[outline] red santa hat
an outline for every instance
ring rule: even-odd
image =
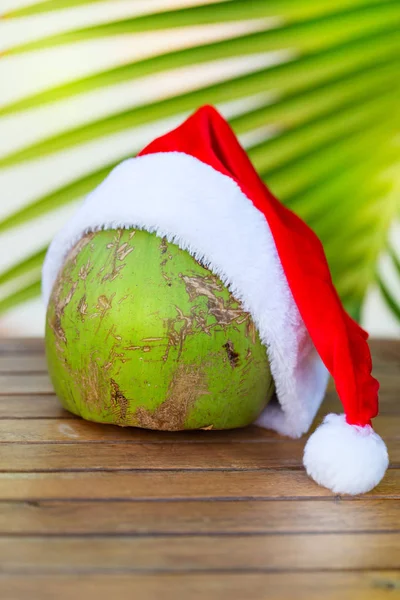
[[[153,141],[135,158],[124,161],[112,171],[102,184],[91,193],[78,211],[51,243],[43,269],[43,294],[47,303],[54,282],[68,252],[86,232],[103,229],[140,228],[164,236],[201,261],[221,279],[252,316],[268,354],[276,387],[277,401],[269,404],[257,420],[257,424],[294,438],[299,437],[308,430],[322,401],[330,372],[344,408],[344,415],[328,415],[321,426],[311,435],[305,447],[304,464],[308,474],[318,483],[338,493],[358,494],[373,489],[382,478],[388,466],[388,455],[384,442],[372,429],[371,420],[378,412],[378,383],[371,375],[371,360],[366,334],[346,313],[335,290],[321,243],[309,227],[275,198],[261,180],[228,124],[214,108],[205,105],[176,129]]]

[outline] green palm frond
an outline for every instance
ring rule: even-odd
[[[77,201],[95,187],[117,163],[138,150],[135,140],[135,128],[150,124],[161,128],[163,118],[182,118],[203,103],[217,104],[222,111],[232,103],[258,97],[247,109],[236,109],[229,122],[237,134],[254,142],[245,146],[261,177],[282,201],[306,220],[322,239],[338,291],[350,313],[358,319],[368,285],[376,281],[389,308],[400,319],[399,305],[388,285],[376,271],[379,255],[388,250],[400,280],[399,260],[393,249],[387,250],[388,229],[399,212],[398,192],[400,151],[397,136],[400,128],[398,109],[400,95],[400,3],[396,0],[303,0],[252,0],[225,0],[160,12],[153,12],[63,32],[8,48],[3,54],[9,57],[47,48],[90,40],[152,31],[246,21],[254,21],[257,30],[226,39],[170,51],[125,63],[41,90],[0,107],[0,119],[84,95],[160,73],[179,74],[179,69],[221,61],[283,50],[280,63],[228,77],[221,76],[217,83],[197,85],[183,94],[171,93],[152,103],[132,106],[66,129],[61,122],[58,132],[0,156],[0,170],[16,166],[132,130],[132,149],[106,164],[84,169],[82,175],[40,197],[33,197],[25,206],[0,220],[0,234],[35,219],[42,219],[60,207]],[[46,250],[41,249],[10,267],[0,275],[0,312],[36,296],[40,288],[39,270]],[[7,13],[6,18],[28,17],[99,2],[103,0],[47,0]],[[271,22],[268,17],[280,17]]]
[[[364,0],[335,0],[335,4],[328,0],[320,0],[316,2],[292,0],[253,0],[250,9],[247,0],[224,0],[220,2],[217,1],[198,6],[194,6],[172,10],[152,12],[129,19],[108,23],[97,31],[97,35],[113,33],[120,28],[126,29],[128,26],[130,33],[134,32],[153,31],[161,29],[182,27],[201,24],[219,23],[278,16],[282,18],[293,20],[302,19],[306,20],[322,14],[328,14],[367,4]],[[30,16],[77,6],[82,6],[104,1],[106,0],[46,0],[3,14],[3,18],[14,18]],[[383,0],[369,0],[368,5],[378,4]],[[80,29],[75,35],[82,35],[88,29]],[[60,43],[67,43],[71,40],[65,40]],[[50,42],[48,37],[46,43]],[[94,35],[91,31],[89,35]]]
[[[355,38],[368,39],[368,34],[395,35],[400,25],[400,6],[391,2],[382,7],[370,6],[362,9],[348,11],[344,14],[323,16],[309,21],[292,23],[271,29],[238,36],[225,40],[204,44],[150,57],[142,60],[128,63],[64,84],[25,98],[0,109],[0,117],[9,114],[71,97],[107,86],[134,80],[144,76],[191,65],[199,65],[210,61],[276,50],[292,48],[303,53],[331,47]],[[5,55],[24,51],[25,47],[10,48]],[[372,54],[376,60],[385,48],[377,49]],[[45,42],[37,41],[37,46]]]
[[[240,48],[242,52],[250,53],[249,48],[259,47],[257,51],[275,50],[282,48],[296,47],[297,50],[308,51],[316,49],[370,31],[382,30],[385,26],[399,24],[400,8],[397,0],[383,0],[378,6],[375,2],[354,8],[352,7],[342,12],[319,16],[313,19],[297,21],[245,36],[207,45],[201,47],[203,53],[214,59],[213,52],[227,56],[232,55]],[[138,24],[138,19],[133,18],[99,25],[60,34],[9,48],[4,54],[10,55],[93,39],[124,34],[131,34],[143,31],[143,25]],[[199,18],[198,9],[194,13],[194,25],[220,23],[223,18],[219,13],[232,16],[232,3],[240,8],[241,19],[246,18],[244,14],[245,2],[238,3],[224,2],[221,7],[222,11],[212,4],[202,7],[206,14]],[[154,30],[160,28],[185,26],[187,19],[180,19],[182,12],[174,11],[166,21],[166,12],[149,18],[149,29]],[[270,10],[266,1],[247,8],[247,19],[250,13],[252,18],[268,17]],[[202,60],[202,53],[198,52],[198,61]]]
[[[296,60],[259,70],[249,74],[226,80],[220,83],[206,86],[178,96],[173,96],[160,101],[119,112],[58,134],[44,140],[0,158],[0,167],[8,167],[26,160],[33,160],[89,141],[192,110],[202,103],[219,103],[245,98],[254,94],[274,90],[284,93],[306,88],[320,82],[325,82],[341,73],[347,73],[353,69],[379,62],[386,56],[388,60],[399,58],[400,38],[397,27],[385,31],[376,36],[366,36],[324,51],[303,56]],[[379,42],[379,51],[374,47]]]
[[[6,312],[19,304],[21,304],[33,299],[39,296],[41,292],[41,279],[38,277],[31,283],[20,288],[16,291],[8,295],[0,300],[0,314]]]
[[[400,302],[395,296],[381,274],[377,272],[377,280],[380,291],[386,302],[390,308],[393,314],[400,320]],[[395,272],[400,281],[400,260],[392,246],[388,246],[388,254]]]
[[[29,274],[36,271],[40,271],[42,265],[46,254],[47,248],[43,248],[21,261],[16,265],[4,271],[0,275],[0,285],[3,285],[20,277]]]
[[[389,289],[383,279],[381,275],[377,275],[377,279],[380,291],[384,299],[394,315],[400,320],[400,304],[395,298],[393,294]]]

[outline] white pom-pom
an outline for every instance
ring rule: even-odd
[[[362,427],[348,424],[344,415],[331,414],[326,417],[321,425],[310,437],[305,447],[303,461],[308,475],[319,484],[337,493],[349,494],[353,495],[364,493],[374,488],[382,480],[389,463],[387,449],[381,437],[369,426]]]

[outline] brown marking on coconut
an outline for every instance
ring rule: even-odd
[[[163,359],[164,363],[168,360],[169,354],[172,347],[178,347],[178,354],[176,360],[180,359],[182,353],[185,340],[188,336],[194,334],[200,330],[209,335],[214,327],[218,326],[225,328],[235,322],[240,324],[246,321],[251,321],[250,315],[240,307],[235,307],[238,303],[232,296],[226,304],[224,299],[216,294],[223,289],[221,284],[213,274],[208,274],[204,277],[196,276],[187,276],[180,273],[179,276],[184,283],[191,302],[201,295],[207,297],[208,313],[214,317],[215,322],[207,325],[207,315],[202,311],[196,312],[196,306],[192,307],[189,315],[183,313],[179,306],[174,305],[178,316],[167,320],[167,344]]]
[[[91,271],[93,268],[89,259],[86,264],[87,265],[82,266],[79,272],[79,278],[83,280],[84,281],[86,280],[88,275]]]
[[[171,277],[169,277],[165,271],[165,267],[168,262],[168,258],[164,257],[160,262],[161,274],[163,278],[166,282],[167,286],[171,287],[172,285],[172,281]],[[168,249],[168,243],[165,237],[162,239],[159,247],[161,252],[161,256],[163,257],[166,253]]]
[[[65,264],[72,260],[75,265],[77,258],[80,253],[93,238],[96,234],[96,232],[88,232],[80,239],[70,251],[67,256],[65,260]]]
[[[54,305],[54,317],[49,323],[55,334],[57,340],[61,340],[67,345],[67,341],[64,330],[62,326],[62,317],[66,308],[71,301],[78,285],[78,282],[74,282],[69,290],[67,295],[64,300],[61,300],[61,296],[63,284],[61,277],[56,283],[53,290],[51,301]]]
[[[107,245],[107,249],[113,250],[111,257],[111,269],[102,277],[101,282],[110,281],[114,281],[119,275],[126,265],[126,263],[117,266],[117,261],[122,261],[135,249],[126,242],[120,244],[124,231],[123,229],[117,229],[113,241]],[[106,265],[104,265],[102,271],[104,272]],[[133,235],[128,238],[132,239]]]
[[[104,409],[104,402],[106,397],[104,375],[104,367],[99,365],[93,356],[91,356],[87,363],[82,366],[79,370],[72,372],[70,368],[69,369],[74,380],[82,391],[83,395],[83,404],[87,406],[92,412],[98,412]]]
[[[116,366],[118,362],[123,364],[129,360],[126,358],[125,353],[121,350],[119,342],[121,341],[120,336],[116,336],[114,332],[115,330],[114,326],[108,331],[107,338],[111,334],[113,338],[117,340],[117,343],[113,344],[110,350],[106,360],[104,361],[103,368],[105,372],[112,368]],[[118,375],[121,369],[117,369],[114,373]]]
[[[234,322],[241,324],[246,321],[251,320],[248,312],[244,311],[240,304],[232,295],[226,304],[224,299],[215,293],[223,289],[222,284],[218,281],[217,277],[211,274],[204,277],[196,276],[188,276],[179,274],[185,284],[186,290],[191,301],[200,296],[206,296],[207,300],[209,313],[215,318],[217,324],[224,328],[230,325]],[[239,303],[239,307],[231,306]]]
[[[96,332],[97,334],[107,313],[112,309],[112,303],[116,294],[115,292],[108,298],[104,295],[100,295],[97,301],[96,307],[98,312],[92,314],[90,318],[95,318],[100,317],[99,322]]]
[[[85,321],[85,317],[87,314],[88,305],[86,299],[86,294],[84,294],[82,298],[79,301],[77,308],[78,313],[83,323]]]
[[[53,287],[49,304],[54,306],[54,315],[49,321],[49,325],[52,329],[56,339],[57,351],[62,354],[63,350],[59,343],[68,344],[62,324],[62,318],[66,308],[72,299],[78,286],[78,282],[73,282],[70,275],[70,272],[76,263],[77,258],[82,249],[91,241],[95,234],[91,232],[83,236],[68,253],[64,263],[70,267],[63,272],[60,271]],[[65,299],[61,300],[64,284],[68,284],[71,286]]]
[[[235,368],[239,366],[239,360],[240,358],[239,353],[237,353],[234,349],[233,341],[229,340],[223,345],[223,348],[225,348],[227,353],[228,359],[232,368]]]
[[[139,427],[150,429],[172,431],[177,431],[185,429],[185,422],[192,408],[198,399],[205,394],[209,393],[207,387],[206,376],[203,370],[197,365],[186,365],[180,364],[176,371],[169,387],[167,398],[159,407],[152,411],[143,407],[138,407],[134,415],[134,422]]]
[[[195,331],[194,328],[197,323],[196,315],[194,313],[194,307],[192,307],[190,315],[185,315],[179,307],[175,305],[175,308],[177,312],[177,316],[175,318],[167,320],[167,345],[162,359],[165,363],[168,358],[171,347],[178,347],[178,354],[176,360],[179,361],[183,348],[184,342],[188,335],[192,335]],[[184,326],[181,326],[182,322]]]
[[[108,331],[106,337],[105,336],[105,341],[107,341],[110,336],[114,339],[119,342],[122,341],[122,336],[116,334],[116,326],[117,325],[113,324]]]
[[[127,413],[129,406],[129,402],[121,390],[119,386],[115,380],[111,378],[110,380],[111,392],[111,409],[113,413],[117,419],[117,423],[122,425],[126,424]]]
[[[134,249],[131,245],[130,247],[126,241],[125,243],[120,246],[117,251],[118,259],[119,260],[121,261],[125,259]]]
[[[165,237],[163,237],[160,244],[159,248],[160,248],[162,254],[164,254],[167,252],[168,246],[167,238]]]
[[[250,338],[253,344],[257,343],[256,342],[256,330],[255,325],[252,319],[251,318],[247,321],[246,326],[246,337]]]

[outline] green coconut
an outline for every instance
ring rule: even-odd
[[[130,230],[108,230],[85,235],[69,253],[54,285],[47,312],[46,335],[46,349],[50,375],[57,395],[66,409],[91,421],[162,430],[209,429],[226,429],[246,426],[254,421],[270,399],[274,388],[265,346],[261,342],[251,317],[218,278],[189,254],[166,240],[144,231]]]

